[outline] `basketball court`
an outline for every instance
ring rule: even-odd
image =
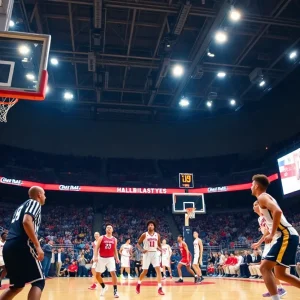
[[[141,294],[137,295],[135,291],[136,279],[129,282],[127,280],[119,281],[118,287],[120,298],[125,300],[138,299],[164,299],[175,300],[190,299],[211,300],[224,299],[246,300],[263,299],[262,295],[266,290],[262,280],[233,279],[213,278],[205,278],[204,282],[199,285],[195,285],[189,277],[183,284],[177,284],[169,278],[163,282],[163,289],[166,296],[159,296],[157,293],[157,282],[153,279],[147,279],[142,283],[141,290]],[[93,291],[87,290],[92,280],[87,278],[57,278],[46,281],[46,286],[41,299],[46,300],[62,300],[71,299],[75,300],[90,299],[100,299],[100,289]],[[293,287],[284,285],[285,290],[289,293],[281,299],[292,300],[300,299],[299,290]],[[105,282],[108,282],[108,291],[102,299],[113,299],[112,288],[111,282],[105,279]],[[19,300],[26,299],[28,291],[30,286],[27,286],[22,293],[18,295],[15,299]]]

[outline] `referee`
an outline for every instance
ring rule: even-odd
[[[45,285],[45,279],[40,261],[42,261],[44,257],[44,253],[37,238],[37,234],[41,223],[41,206],[45,204],[45,191],[40,187],[34,186],[29,189],[29,195],[30,199],[24,202],[14,213],[9,230],[6,242],[3,249],[3,255],[7,271],[7,275],[10,280],[11,287],[0,295],[0,300],[8,300],[13,299],[16,295],[22,291],[26,283],[31,283],[32,286],[28,294],[28,300],[39,300]]]

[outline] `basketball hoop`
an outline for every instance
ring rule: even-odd
[[[196,208],[192,208],[194,207],[190,208],[186,208],[186,213],[189,219],[195,219],[195,212]]]
[[[0,97],[0,122],[7,122],[7,114],[11,107],[13,107],[18,101],[18,99],[14,98],[4,97]]]

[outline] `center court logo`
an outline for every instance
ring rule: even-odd
[[[6,184],[18,185],[22,185],[22,180],[11,179],[3,177],[0,179],[0,181],[1,183]]]
[[[80,186],[66,185],[60,185],[59,188],[59,190],[66,191],[80,191]]]

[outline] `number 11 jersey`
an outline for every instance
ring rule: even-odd
[[[35,234],[37,235],[41,222],[41,206],[39,202],[35,200],[31,199],[30,199],[26,201],[20,206],[18,208],[14,213],[9,230],[7,238],[7,240],[17,239],[21,241],[27,242],[28,238],[23,226],[23,219],[25,214],[32,216],[34,225]]]
[[[151,235],[147,232],[146,231],[146,236],[143,242],[144,249],[148,251],[149,252],[157,252],[158,244],[158,235],[155,231],[153,235]]]

